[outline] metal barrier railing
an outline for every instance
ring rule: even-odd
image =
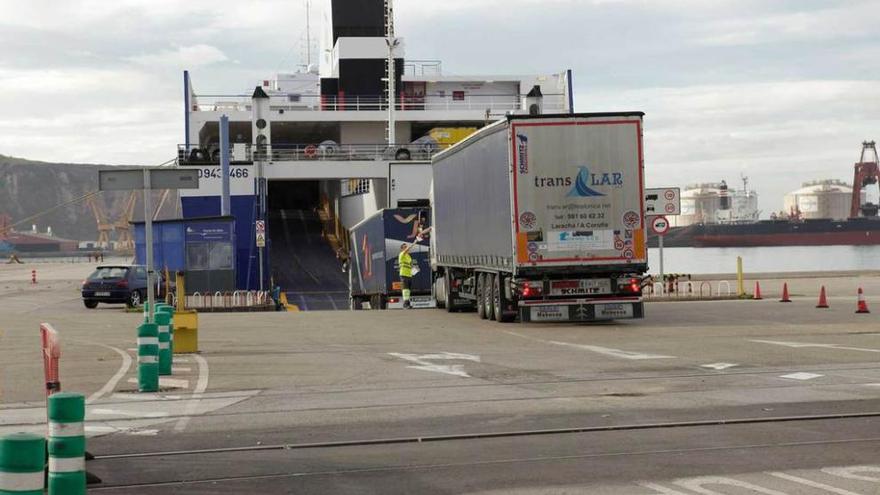
[[[662,282],[658,281],[650,282],[646,285],[643,294],[646,299],[668,298],[681,299],[702,299],[732,296],[731,283],[725,280],[721,280],[716,283],[714,288],[712,281],[670,281]]]
[[[446,94],[414,95],[401,94],[395,100],[395,108],[399,111],[475,111],[497,113],[522,110],[522,94],[468,94],[464,92],[450,91]],[[295,112],[303,111],[387,111],[389,100],[383,95],[323,95],[270,92],[270,110],[275,111]],[[253,108],[252,97],[245,95],[194,95],[192,102],[193,111],[212,112],[230,112],[239,111],[250,112]],[[544,94],[543,104],[546,114],[566,111],[567,97],[562,94]]]
[[[269,161],[370,161],[393,160],[407,161],[412,160],[427,161],[448,146],[434,143],[412,143],[389,146],[385,144],[338,144],[334,143],[312,144],[274,144],[270,146],[261,146],[246,143],[242,144],[232,144],[231,164],[251,163],[256,160]],[[220,164],[220,147],[215,144],[207,146],[178,144],[178,163],[183,165]]]
[[[203,294],[196,292],[191,295],[185,296],[185,303],[186,309],[209,311],[214,310],[233,311],[265,308],[270,306],[274,306],[274,301],[272,301],[269,291],[228,291],[224,292],[216,291],[217,292]]]

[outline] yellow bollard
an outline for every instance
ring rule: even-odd
[[[744,281],[743,266],[742,257],[738,256],[737,259],[737,291],[738,297],[744,297],[745,295]]]
[[[178,272],[176,276],[177,304],[174,316],[174,342],[173,349],[175,354],[198,353],[198,313],[193,310],[187,310],[185,306],[185,299],[186,295],[185,286],[185,277],[183,272]]]

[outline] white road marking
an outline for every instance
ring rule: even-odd
[[[730,368],[738,366],[738,364],[732,363],[726,363],[720,362],[722,363],[715,363],[711,364],[701,365],[702,368],[706,368],[721,371]]]
[[[654,490],[658,493],[664,495],[688,495],[682,492],[653,483],[645,482],[640,482],[636,485],[646,488]]]
[[[859,475],[854,473],[863,473],[865,472],[880,473],[880,466],[862,465],[864,466],[835,467],[823,468],[822,471],[827,474],[853,480],[873,482],[880,483],[880,477]]]
[[[876,349],[853,347],[845,346],[837,344],[802,343],[794,342],[775,341],[763,340],[750,340],[751,342],[771,344],[794,348],[823,348],[843,350],[848,350],[864,352],[880,353],[880,349]]]
[[[185,379],[179,379],[164,377],[159,377],[159,383],[160,387],[167,388],[180,388],[184,389],[189,388],[190,381]],[[137,378],[130,378],[127,383],[137,384],[139,383]]]
[[[126,350],[130,352],[137,353],[138,349],[136,348],[127,348]]]
[[[672,356],[642,353],[633,352],[603,347],[577,344],[555,341],[549,341],[536,338],[510,331],[504,331],[504,333],[529,340],[546,344],[561,346],[567,346],[598,353],[614,357],[633,360],[662,359],[676,359],[676,357]]]
[[[480,362],[480,357],[474,355],[444,352],[439,354],[426,354],[422,355],[397,353],[388,353],[389,355],[411,362],[415,363],[419,366],[407,366],[409,368],[452,375],[467,378],[471,376],[464,371],[464,366],[460,364],[446,365],[435,364],[428,360],[465,360],[475,362]]]
[[[122,363],[119,369],[103,387],[91,395],[86,399],[86,403],[89,404],[112,392],[118,383],[128,372],[133,361],[130,355],[126,352],[118,348],[103,344],[97,343],[90,343],[92,344],[112,350],[117,353],[122,357]]]
[[[796,476],[795,476],[780,472],[767,472],[766,474],[792,482],[826,491],[827,492],[839,495],[861,495],[858,493],[835,487]]]
[[[675,356],[653,354],[633,352],[616,349],[597,346],[577,344],[555,341],[546,341],[554,345],[570,347],[589,351],[609,356],[632,360],[668,359],[675,359]]]
[[[166,417],[170,414],[166,412],[133,412],[117,409],[110,409],[92,408],[89,412],[94,415],[103,415],[129,417],[150,418],[159,418]]]
[[[88,437],[117,433],[150,435],[149,429],[157,429],[158,425],[166,423],[172,424],[191,411],[189,403],[190,395],[132,394],[115,394],[110,398],[104,398],[86,408],[85,430]],[[36,407],[26,403],[12,409],[3,409],[0,415],[0,435],[17,432],[26,432],[44,435],[46,430],[46,409],[44,405]],[[196,413],[206,414],[241,402],[258,394],[260,390],[246,390],[201,394]],[[133,399],[126,402],[123,397]]]
[[[196,414],[200,401],[208,386],[209,380],[209,372],[207,360],[199,355],[192,355],[199,367],[199,375],[197,383],[191,399],[187,403],[184,415],[176,424],[174,429],[177,433],[185,430],[192,416]]]
[[[822,377],[825,375],[810,373],[802,372],[795,373],[779,376],[782,378],[797,380],[801,380],[804,381]]]
[[[172,372],[191,372],[192,368],[190,367],[173,367],[172,370]]]
[[[695,478],[676,480],[673,483],[693,491],[702,495],[723,495],[722,493],[705,488],[703,485],[713,485],[730,486],[749,490],[767,495],[788,495],[787,493],[774,490],[731,478],[716,476],[706,476]]]

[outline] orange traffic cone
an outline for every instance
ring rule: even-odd
[[[787,283],[784,283],[783,291],[782,296],[780,302],[787,303],[792,302],[789,296],[789,293]]]
[[[755,285],[755,289],[753,297],[754,300],[762,300],[763,298],[761,294],[760,285],[758,281],[756,281]]]
[[[828,301],[827,303],[826,291],[825,286],[822,286],[820,291],[819,300],[817,305],[816,308],[824,309],[829,308]]]
[[[861,287],[858,290],[858,298],[857,309],[856,313],[859,314],[870,313],[870,312],[867,306],[863,290]]]

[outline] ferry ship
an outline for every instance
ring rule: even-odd
[[[178,149],[178,166],[199,169],[200,189],[180,191],[184,218],[212,217],[221,215],[222,172],[220,167],[221,117],[226,116],[231,147],[230,191],[235,233],[235,290],[261,290],[280,285],[291,302],[305,309],[348,308],[348,277],[340,268],[339,253],[347,252],[348,229],[382,207],[428,206],[431,155],[471,132],[511,113],[567,113],[573,111],[571,71],[529,75],[446,75],[440,61],[407,60],[404,40],[395,35],[393,7],[390,0],[325,0],[319,61],[299,72],[278,74],[241,93],[210,95],[198,93],[197,75],[183,72],[185,133]],[[265,226],[264,237],[257,234],[255,225]]]

